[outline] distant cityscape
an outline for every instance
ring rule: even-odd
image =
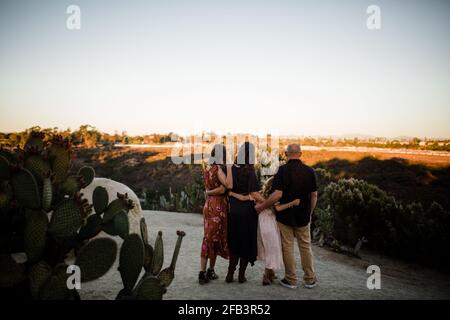
[[[201,141],[205,143],[211,143],[219,139],[222,143],[227,137],[231,136],[239,141],[243,139],[251,138],[255,139],[262,138],[250,133],[245,133],[222,135],[218,135],[213,132],[206,132],[186,137],[173,132],[167,133],[154,133],[142,135],[128,135],[126,131],[118,132],[112,134],[101,132],[91,125],[82,125],[78,129],[73,131],[69,129],[61,130],[58,128],[47,128],[33,127],[20,132],[0,132],[0,146],[5,147],[14,147],[23,145],[31,131],[35,130],[39,130],[49,135],[58,134],[66,138],[70,138],[74,146],[90,148],[119,145],[168,145],[179,142],[186,143],[192,141]],[[318,147],[351,147],[374,148],[397,149],[411,149],[422,150],[443,151],[450,152],[450,139],[441,139],[410,137],[399,137],[395,138],[375,137],[354,134],[356,135],[334,136],[307,136],[301,135],[277,136],[281,145],[285,145],[289,143],[299,143],[305,146]]]

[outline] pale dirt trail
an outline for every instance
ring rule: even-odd
[[[225,300],[230,299],[387,299],[450,299],[450,276],[420,267],[394,261],[385,258],[367,254],[363,254],[362,260],[341,255],[316,246],[313,247],[319,284],[316,288],[308,289],[299,286],[296,290],[287,289],[277,284],[263,287],[261,283],[262,272],[264,268],[262,263],[258,261],[253,267],[249,267],[247,273],[248,282],[244,284],[235,283],[225,284],[224,279],[227,268],[227,261],[218,257],[216,272],[221,278],[201,287],[197,280],[198,275],[200,246],[203,234],[203,227],[202,216],[198,214],[190,214],[154,211],[144,211],[150,234],[149,240],[153,243],[158,230],[162,230],[163,234],[165,254],[165,266],[170,263],[171,258],[176,239],[175,230],[184,230],[186,234],[182,246],[176,269],[175,279],[163,299],[194,299],[198,300],[217,299]],[[116,262],[110,271],[103,277],[95,281],[83,284],[80,292],[82,299],[114,299],[122,285]],[[378,264],[381,268],[382,277],[381,290],[368,290],[366,286],[367,276],[366,269],[369,264]],[[298,249],[296,249],[298,275],[302,275],[299,258]],[[278,275],[282,276],[283,272],[279,270]]]

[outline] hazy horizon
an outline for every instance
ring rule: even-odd
[[[96,1],[6,0],[0,3],[0,132],[20,131],[34,126],[78,129],[80,125],[91,124],[100,131],[110,133],[126,131],[131,135],[174,132],[183,135],[209,130],[220,134],[246,132],[262,135],[267,132],[279,135],[318,136],[367,135],[378,137],[409,137],[450,138],[450,3],[446,1],[378,1],[350,0],[337,2],[329,0],[307,1],[182,1],[176,0],[154,1]],[[66,8],[73,3],[81,7],[81,30],[67,30],[66,25]],[[366,8],[373,3],[381,8],[381,30],[367,30],[366,25]]]

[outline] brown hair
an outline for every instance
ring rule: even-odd
[[[221,144],[215,144],[211,151],[210,164],[214,164],[225,165],[227,156],[226,153],[226,149],[225,145]],[[222,159],[219,157],[222,156]]]

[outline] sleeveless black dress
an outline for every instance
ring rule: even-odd
[[[246,259],[253,265],[257,257],[257,236],[258,216],[254,207],[255,203],[252,201],[241,201],[233,197],[229,197],[230,208],[228,218],[228,242],[230,254]],[[234,165],[232,168],[233,180],[233,186],[232,191],[241,194],[246,195],[252,192],[257,192],[260,188],[254,168]]]

